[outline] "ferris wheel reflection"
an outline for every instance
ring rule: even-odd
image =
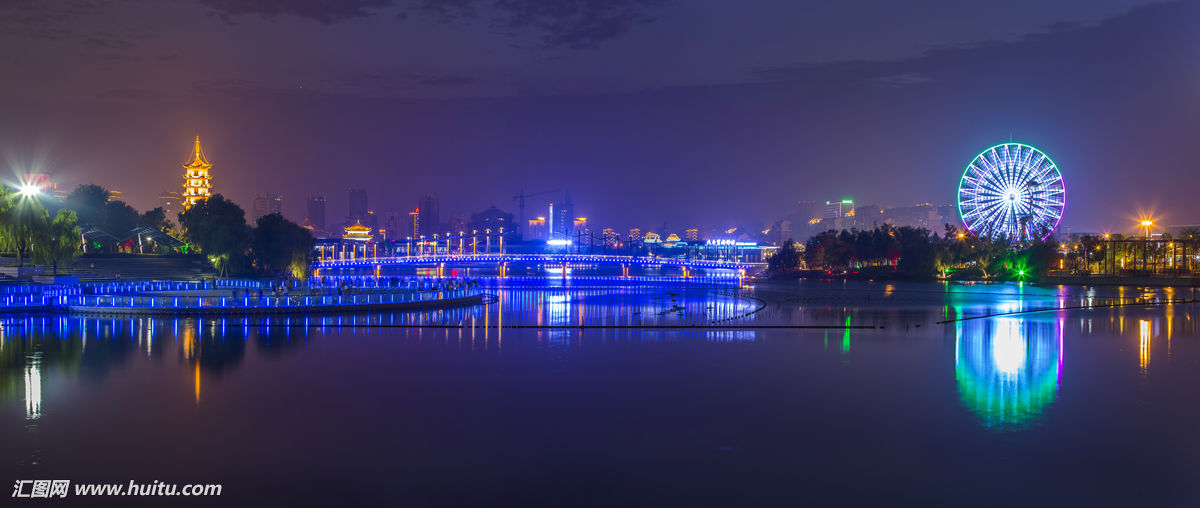
[[[1059,321],[1036,321],[1015,317],[997,317],[997,318],[961,321],[956,324],[955,350],[956,360],[955,370],[960,402],[979,417],[985,426],[1001,430],[1018,429],[1036,421],[1055,400],[1061,381],[1063,350],[1063,324]]]

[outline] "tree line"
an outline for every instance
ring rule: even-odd
[[[83,251],[84,231],[96,228],[118,238],[139,227],[148,227],[185,242],[189,253],[205,255],[220,275],[257,275],[304,278],[308,270],[314,239],[309,231],[277,214],[260,217],[253,226],[246,222],[244,211],[237,205],[218,194],[178,215],[178,228],[172,224],[163,208],[159,207],[142,213],[122,201],[111,199],[109,191],[98,184],[79,185],[63,201],[25,195],[8,186],[0,186],[0,250],[15,258],[17,266],[25,266],[26,262],[52,266],[56,275],[60,265],[68,264]]]
[[[1055,243],[1053,239],[1015,244],[1005,238],[983,238],[947,224],[941,236],[924,228],[882,226],[869,230],[829,230],[813,236],[805,242],[802,248],[789,239],[768,262],[768,274],[775,276],[800,274],[803,269],[873,276],[887,276],[915,280],[931,280],[941,278],[984,280],[1028,280],[1046,274],[1055,255]]]

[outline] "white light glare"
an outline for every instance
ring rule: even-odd
[[[19,195],[26,198],[37,196],[41,194],[41,189],[36,185],[28,183],[21,185],[18,190]]]

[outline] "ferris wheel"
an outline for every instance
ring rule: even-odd
[[[961,217],[967,229],[978,236],[991,238],[1002,237],[1015,241],[1024,241],[1048,238],[1058,226],[1065,208],[1065,188],[1062,176],[1057,166],[1045,153],[1030,145],[1009,142],[993,146],[978,154],[965,169],[958,189],[958,206]]]

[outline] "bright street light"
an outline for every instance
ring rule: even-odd
[[[36,185],[30,183],[26,183],[21,185],[18,189],[18,193],[21,197],[28,198],[38,196],[42,193],[40,187]]]

